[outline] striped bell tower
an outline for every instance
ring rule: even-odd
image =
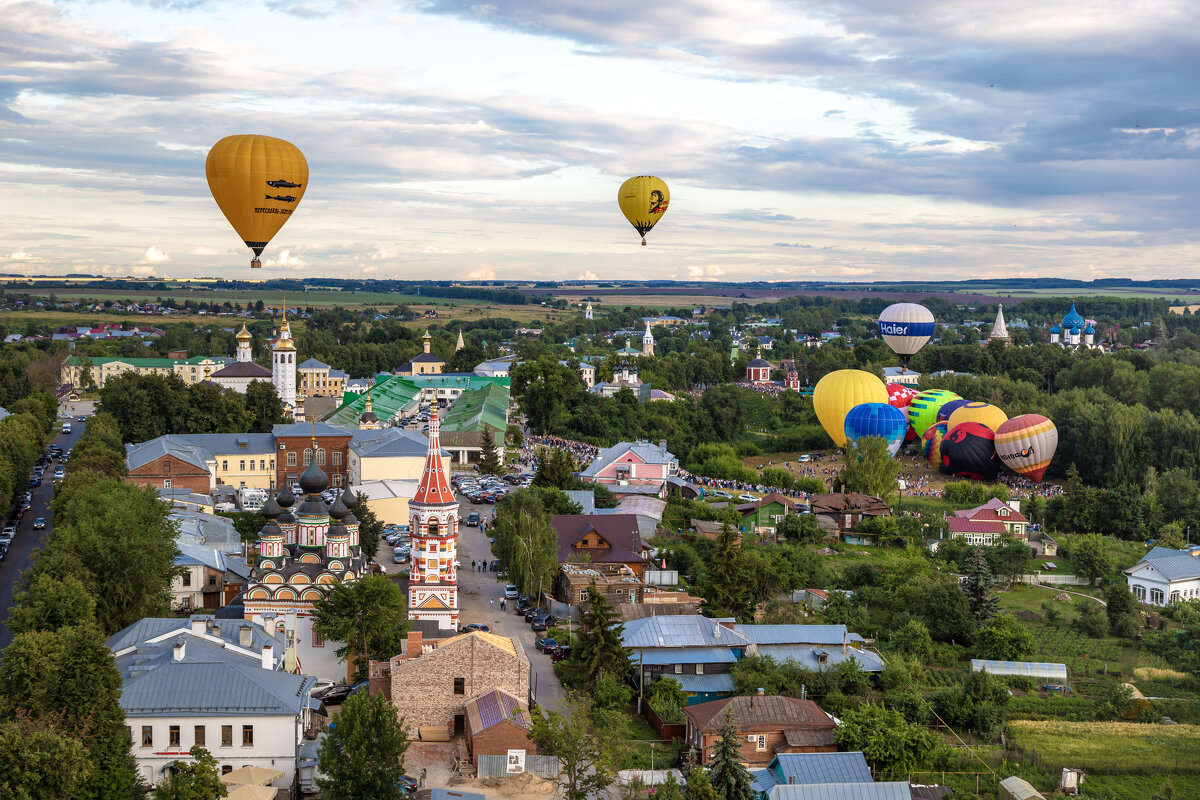
[[[409,618],[416,620],[436,620],[440,629],[457,630],[459,613],[457,590],[456,558],[459,521],[459,504],[455,498],[441,458],[438,410],[434,402],[429,423],[429,443],[424,470],[414,497],[410,502],[411,566],[409,585]]]

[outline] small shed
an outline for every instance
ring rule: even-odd
[[[1046,662],[1024,662],[972,659],[971,664],[972,671],[985,671],[993,675],[1002,676],[1022,676],[1029,677],[1039,682],[1060,684],[1067,681],[1067,669],[1066,664]]]
[[[524,750],[530,753],[537,752],[537,745],[529,738],[532,722],[528,705],[512,695],[497,688],[465,705],[467,743],[473,765],[478,768],[480,755],[507,755],[510,750]]]
[[[1045,800],[1044,796],[1029,783],[1023,779],[1016,776],[1012,776],[1001,781],[998,786],[997,793],[998,800]]]

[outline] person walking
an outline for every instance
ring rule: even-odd
[[[495,607],[495,602],[494,598],[489,600],[490,607],[493,611]]]
[[[419,778],[419,788],[424,789],[427,775],[427,768],[422,768]]]

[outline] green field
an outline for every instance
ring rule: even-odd
[[[43,295],[52,293],[60,299],[81,300],[128,300],[138,302],[150,302],[171,297],[179,302],[190,300],[197,302],[254,302],[261,299],[267,305],[280,306],[286,297],[289,307],[330,307],[334,306],[353,307],[390,307],[401,304],[428,306],[460,306],[483,305],[486,301],[474,299],[434,298],[412,294],[397,294],[382,292],[363,292],[320,290],[286,293],[275,290],[224,290],[173,288],[157,291],[113,289],[100,289],[88,287],[60,287],[52,288],[15,284],[4,286],[9,290],[30,292]]]
[[[1200,774],[1200,726],[1145,724],[1125,722],[1079,722],[1014,720],[1008,723],[1013,745],[1025,751],[1026,758],[1052,768],[1069,766],[1086,770],[1090,774],[1123,775]]]

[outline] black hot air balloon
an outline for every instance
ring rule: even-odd
[[[974,422],[967,422],[952,428],[942,441],[940,450],[943,464],[946,471],[954,475],[980,481],[990,481],[995,479],[999,472],[1001,464],[996,454],[994,445],[995,433],[984,425]]]

